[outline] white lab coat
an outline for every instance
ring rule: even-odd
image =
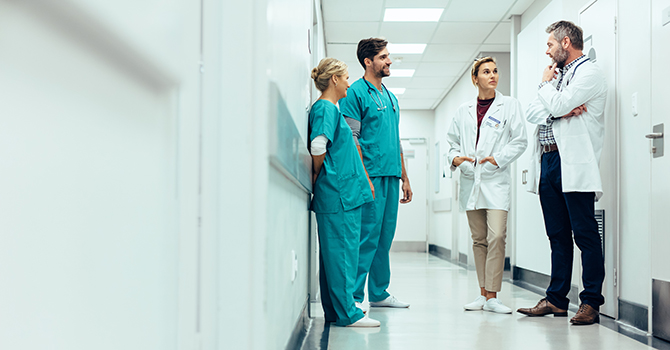
[[[477,102],[476,98],[460,106],[455,115],[447,135],[447,139],[450,145],[448,159],[452,172],[457,168],[453,166],[453,158],[460,156],[465,156],[475,159],[475,163],[465,161],[459,166],[460,172],[460,183],[459,200],[461,208],[465,210],[490,209],[510,210],[511,178],[510,164],[524,152],[527,146],[527,139],[524,118],[520,103],[516,99],[505,96],[496,91],[496,96],[488,110],[480,128],[479,142],[477,144]],[[489,156],[493,156],[498,166],[493,165],[489,162],[479,165],[479,161]]]
[[[552,127],[561,160],[561,178],[563,192],[595,192],[597,201],[602,195],[602,186],[599,168],[604,136],[604,115],[607,93],[607,86],[604,76],[592,62],[588,61],[579,66],[575,65],[566,73],[560,92],[556,90],[557,79],[538,90],[538,94],[527,110],[527,120],[533,124],[545,124],[548,116],[563,116],[582,104],[586,105],[587,111],[578,116],[555,120]],[[538,194],[541,166],[541,147],[539,141],[539,126],[537,126],[532,144],[532,151],[527,188],[529,192]]]

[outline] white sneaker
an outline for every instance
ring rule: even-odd
[[[389,296],[384,300],[376,302],[370,302],[370,306],[373,307],[382,307],[403,308],[407,308],[411,305],[410,304],[402,302],[397,299],[393,296]]]
[[[369,308],[364,305],[365,304],[359,302],[355,302],[355,306],[360,309],[361,309],[364,314],[368,314],[367,313],[369,310]]]
[[[463,306],[465,310],[468,310],[473,311],[482,310],[486,302],[486,297],[481,295],[480,294],[473,302],[466,304]]]
[[[496,298],[492,298],[488,300],[484,303],[483,309],[484,311],[488,311],[496,313],[507,314],[513,313],[512,312],[512,310],[508,307],[504,305],[501,301]]]
[[[380,321],[372,319],[366,316],[352,324],[345,326],[348,327],[380,327]]]

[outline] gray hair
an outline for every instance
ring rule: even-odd
[[[554,38],[560,43],[564,37],[568,37],[573,47],[578,50],[583,50],[583,32],[581,28],[573,23],[569,21],[557,21],[546,28],[547,33],[553,33]]]

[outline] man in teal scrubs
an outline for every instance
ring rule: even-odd
[[[401,302],[387,292],[390,281],[390,268],[389,253],[395,232],[397,219],[398,203],[409,203],[412,198],[411,187],[405,170],[399,133],[399,108],[397,99],[382,83],[382,78],[389,76],[391,62],[385,40],[376,38],[360,40],[356,54],[365,71],[364,77],[358,80],[351,85],[347,96],[339,101],[340,108],[352,130],[357,147],[372,183],[375,197],[374,202],[364,204],[362,208],[362,221],[358,273],[355,286],[354,298],[357,303],[362,303],[365,295],[364,286],[368,276],[368,298],[372,307],[409,307],[409,304]],[[399,179],[402,179],[403,198],[399,200]]]

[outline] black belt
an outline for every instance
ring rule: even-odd
[[[556,144],[552,144],[550,145],[541,145],[542,151],[542,153],[547,153],[555,151],[558,151],[558,148]]]

